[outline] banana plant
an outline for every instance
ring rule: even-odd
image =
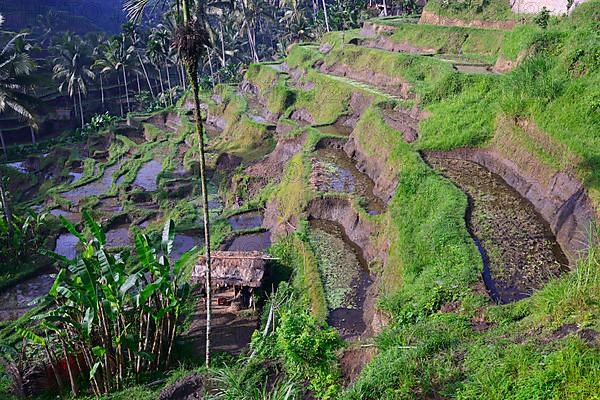
[[[181,324],[180,310],[190,293],[188,284],[182,281],[182,271],[194,249],[184,255],[172,265],[169,259],[174,239],[174,225],[172,221],[165,222],[160,246],[152,246],[145,235],[139,233],[135,238],[136,259],[128,257],[129,251],[114,254],[106,249],[106,236],[102,228],[86,211],[83,218],[88,235],[84,235],[65,219],[60,218],[66,228],[80,239],[83,250],[80,256],[72,260],[50,252],[44,253],[55,258],[62,266],[46,298],[47,303],[51,305],[48,310],[34,317],[37,325],[27,332],[23,331],[23,337],[49,354],[48,360],[56,359],[58,353],[65,359],[73,396],[78,394],[77,375],[83,371],[87,372],[89,384],[95,395],[100,396],[114,390],[122,389],[128,378],[137,377],[143,372],[160,370],[170,365],[173,346]],[[54,348],[49,349],[47,343],[54,343]]]

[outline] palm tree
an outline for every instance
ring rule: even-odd
[[[131,41],[131,45],[132,51],[135,55],[139,66],[143,72],[150,92],[153,99],[154,97],[154,92],[152,86],[150,82],[149,76],[145,67],[146,60],[142,58],[142,54],[138,49],[144,45],[141,37],[137,31],[134,23],[128,23],[122,26],[122,30],[123,34]],[[140,91],[139,74],[137,74],[138,87],[138,91]]]
[[[120,43],[119,52],[117,53],[118,57],[118,65],[122,70],[122,74],[123,78],[127,104],[128,112],[131,112],[131,108],[129,94],[127,69],[136,70],[132,65],[133,55],[134,50],[133,46],[129,45],[127,40],[127,36],[123,33],[119,36]]]
[[[202,193],[205,245],[205,252],[207,268],[206,273],[206,313],[207,317],[206,340],[206,365],[210,365],[211,333],[211,272],[210,227],[206,172],[205,149],[199,93],[198,67],[199,61],[206,53],[206,49],[211,46],[210,34],[207,25],[207,10],[217,3],[191,0],[178,0],[175,5],[177,14],[178,28],[174,39],[173,46],[178,51],[179,56],[185,67],[192,89],[194,100],[194,108],[196,131],[199,141],[200,163],[200,173]],[[125,4],[125,9],[131,21],[139,21],[143,15],[145,10],[152,2],[148,0],[128,0]]]
[[[72,99],[77,95],[82,129],[85,123],[82,102],[82,95],[87,95],[88,89],[88,85],[96,78],[90,67],[91,61],[88,55],[88,49],[78,36],[74,36],[68,35],[69,41],[54,46],[54,52],[58,55],[54,58],[53,79],[59,82],[59,91],[63,92],[65,89]]]
[[[147,54],[151,62],[159,74],[159,80],[161,88],[161,92],[165,93],[165,89],[163,81],[162,67],[163,63],[166,67],[166,72],[169,85],[169,93],[171,94],[171,89],[168,66],[169,58],[169,49],[172,38],[168,29],[160,23],[156,28],[152,29],[149,38],[147,50]],[[172,96],[171,98],[171,105],[172,103]]]
[[[91,65],[92,70],[97,68],[96,64],[98,59],[100,59],[102,56],[104,41],[99,40],[95,44],[93,49],[92,56],[95,62]],[[101,70],[98,75],[101,93],[101,102],[103,111],[106,111],[104,87],[103,74]]]
[[[32,98],[25,93],[30,84],[28,77],[35,68],[35,64],[26,52],[18,51],[16,43],[26,35],[22,33],[10,36],[6,43],[0,46],[0,115],[9,111],[21,118],[29,122],[30,126],[37,129],[37,126],[31,105],[33,104]],[[4,178],[1,173],[0,168],[0,202],[2,203],[3,213],[9,229],[9,234],[12,234],[12,213],[8,198],[4,184]],[[6,157],[6,149],[1,129],[0,131],[0,137]],[[0,14],[0,27],[2,26],[3,18]],[[0,37],[0,43],[4,42],[4,37]]]
[[[120,70],[121,66],[120,61],[121,44],[119,40],[115,38],[109,40],[101,45],[97,54],[92,68],[99,70],[100,80],[104,74],[109,77],[114,74],[117,78],[117,82],[119,94],[119,104],[121,117],[124,114],[123,109],[121,89]]]

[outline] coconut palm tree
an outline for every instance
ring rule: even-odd
[[[122,117],[124,114],[123,105],[121,100],[122,98],[121,87],[120,70],[121,66],[120,62],[121,42],[117,39],[114,38],[103,43],[98,50],[92,68],[99,70],[100,79],[106,75],[108,80],[112,76],[116,76],[118,88],[120,112]]]
[[[22,33],[19,34],[0,35],[0,115],[4,114],[9,111],[21,118],[29,122],[32,127],[36,128],[37,126],[32,107],[33,99],[25,93],[31,83],[28,78],[35,68],[35,64],[26,52],[18,50],[17,42],[26,35]],[[2,171],[0,168],[0,201],[2,204],[3,214],[8,226],[11,235],[13,226],[11,209],[4,184],[4,178],[1,173]],[[6,157],[6,149],[1,129],[0,130],[0,139]],[[0,27],[2,26],[3,18],[0,14]],[[4,35],[9,39],[4,42]]]
[[[151,62],[159,74],[159,80],[162,92],[165,93],[165,88],[163,80],[162,65],[165,65],[170,95],[172,95],[170,81],[168,65],[169,61],[169,57],[170,43],[172,42],[172,38],[168,29],[164,25],[160,24],[157,27],[151,30],[147,50],[147,54]],[[173,101],[171,96],[171,105]]]
[[[128,82],[128,78],[127,69],[135,71],[135,68],[133,64],[134,60],[134,48],[128,42],[127,35],[122,32],[118,39],[120,41],[119,52],[117,53],[118,59],[118,67],[120,67],[122,71],[125,92],[128,112],[131,112],[131,107],[129,95]]]
[[[95,78],[95,75],[91,69],[91,62],[89,50],[83,41],[77,36],[67,35],[68,41],[56,45],[52,48],[56,55],[54,59],[53,75],[53,79],[59,83],[59,92],[66,91],[71,98],[77,96],[82,129],[85,123],[82,102],[82,96],[87,95],[88,87]]]
[[[143,54],[139,49],[144,46],[144,41],[143,43],[142,37],[138,32],[134,23],[128,23],[122,26],[122,32],[129,40],[131,45],[131,49],[134,56],[136,60],[136,67],[142,71],[147,83],[151,95],[154,99],[154,92],[145,66],[147,59],[143,58]],[[140,74],[136,74],[137,81],[138,87],[138,92],[141,91],[140,86],[139,78]]]
[[[210,9],[218,5],[223,5],[222,1],[209,2],[193,0],[177,0],[175,6],[178,25],[172,46],[178,51],[179,56],[185,67],[192,90],[194,101],[194,108],[196,131],[199,141],[200,164],[205,244],[205,252],[207,268],[206,275],[206,312],[207,318],[206,341],[206,365],[210,365],[211,333],[211,273],[210,224],[206,172],[205,149],[203,130],[203,122],[201,113],[199,93],[198,66],[199,62],[206,53],[206,49],[212,46],[208,23],[207,15]],[[125,10],[132,21],[139,21],[143,15],[147,7],[155,5],[152,0],[128,0],[125,4]]]

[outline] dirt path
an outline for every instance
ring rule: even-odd
[[[232,354],[238,354],[249,345],[253,331],[257,329],[259,322],[259,314],[250,310],[239,311],[233,310],[229,305],[218,305],[218,298],[225,298],[229,299],[233,297],[233,291],[221,293],[213,294],[212,315],[212,348],[213,352],[226,352]],[[183,336],[185,340],[192,342],[192,350],[194,358],[203,359],[205,353],[206,327],[205,301],[201,298],[198,302],[192,318],[192,323],[190,328]]]

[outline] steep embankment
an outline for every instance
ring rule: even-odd
[[[537,383],[543,382],[562,398],[585,398],[598,383],[597,317],[597,255],[587,254],[590,223],[598,217],[598,118],[594,111],[598,76],[597,45],[587,39],[594,36],[598,2],[578,7],[569,19],[552,20],[548,30],[512,21],[500,29],[429,25],[426,18],[418,25],[373,20],[360,32],[327,35],[320,46],[295,46],[282,67],[262,66],[252,73],[272,75],[267,81],[287,103],[281,117],[304,124],[345,123],[353,127],[343,146],[346,155],[373,181],[373,193],[386,204],[382,212],[370,216],[367,204],[342,193],[326,193],[318,178],[329,175],[327,164],[312,161],[322,137],[310,128],[285,128],[285,132],[308,132],[300,153],[291,159],[267,206],[267,223],[284,235],[302,227],[304,217],[338,221],[351,241],[359,246],[368,261],[379,301],[378,326],[389,317],[389,326],[377,337],[378,354],[342,397],[355,399],[440,397],[477,398],[513,398],[539,392]],[[498,256],[509,256],[492,242],[501,239],[510,246],[510,235],[476,248],[470,210],[480,210],[478,201],[489,201],[485,185],[475,187],[479,196],[468,198],[456,186],[422,160],[421,154],[455,163],[473,162],[482,178],[491,175],[507,189],[497,199],[508,213],[502,218],[510,224],[511,202],[526,204],[517,217],[540,221],[541,232],[549,228],[548,238],[536,237],[534,224],[529,227],[532,246],[556,239],[569,258],[572,270],[556,280],[557,269],[525,289],[527,298],[505,306],[491,305],[480,276],[486,256],[499,267]],[[510,261],[523,271],[527,262],[552,270],[552,263],[526,245],[515,246]],[[463,64],[491,63],[506,75],[460,73]],[[477,216],[492,230],[504,229],[493,214]],[[257,93],[266,99],[276,92],[263,82]],[[548,384],[561,364],[575,367]],[[312,309],[318,309],[319,295],[314,295]],[[546,254],[553,258],[552,242]]]

